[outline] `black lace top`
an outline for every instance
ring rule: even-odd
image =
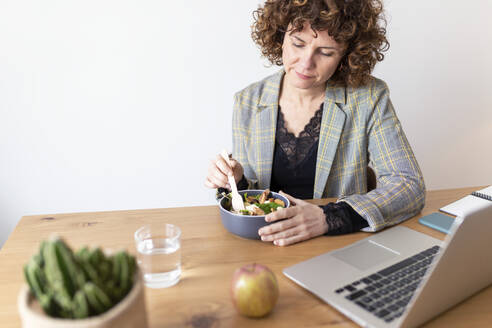
[[[274,191],[281,190],[297,198],[306,199],[311,199],[313,196],[313,192],[318,144],[323,109],[321,105],[304,129],[297,138],[293,133],[288,131],[285,125],[284,116],[279,108],[276,132],[276,137],[270,189]]]
[[[276,138],[272,170],[271,185],[270,189],[274,191],[281,190],[297,198],[304,199],[311,199],[313,195],[318,146],[323,109],[323,103],[319,108],[304,129],[297,137],[292,133],[287,130],[283,114],[279,106],[276,134]],[[327,235],[333,235],[354,232],[368,226],[367,222],[345,202],[338,203],[330,203],[321,207],[326,215],[326,219],[329,229]]]

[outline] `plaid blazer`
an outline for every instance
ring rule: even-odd
[[[357,88],[335,86],[327,82],[318,148],[313,198],[337,197],[339,201],[344,201],[369,222],[369,226],[363,231],[376,231],[401,222],[415,215],[423,208],[425,200],[425,187],[423,177],[415,157],[403,131],[390,100],[388,86],[381,80],[373,78],[368,85]],[[233,114],[233,155],[242,165],[250,189],[269,189],[273,159],[280,88],[284,69],[251,85],[236,93]],[[377,188],[367,193],[367,166],[373,168],[377,178]]]

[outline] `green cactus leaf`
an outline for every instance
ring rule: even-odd
[[[100,280],[99,275],[95,268],[92,266],[90,262],[86,261],[82,261],[81,263],[80,261],[81,267],[87,278],[87,281],[91,281],[95,283],[100,284]]]
[[[130,281],[130,270],[128,258],[126,252],[121,252],[116,255],[120,258],[119,259],[121,264],[120,265],[121,270],[120,271],[120,285],[125,294],[127,290],[128,290],[131,282]]]
[[[60,309],[57,305],[54,300],[53,295],[49,294],[44,294],[37,297],[37,298],[39,302],[45,313],[51,316],[57,316],[57,313]]]
[[[105,308],[106,310],[112,307],[113,303],[107,294],[100,288],[96,285],[95,284],[94,291],[96,295],[96,296],[101,303]]]
[[[69,284],[69,277],[63,271],[59,263],[60,261],[60,257],[57,253],[55,245],[53,242],[49,242],[44,249],[43,256],[45,260],[45,265],[44,270],[47,278],[54,290],[66,293],[67,295],[69,294],[67,285]]]
[[[40,263],[40,267],[42,267],[44,266],[44,262],[43,251],[46,246],[48,242],[45,240],[44,240],[41,242],[39,254]]]
[[[107,259],[103,259],[105,260],[101,262],[98,268],[98,271],[102,281],[106,281],[111,277],[112,267],[111,261]]]
[[[27,281],[33,294],[37,297],[44,294],[44,282],[41,276],[41,269],[36,261],[33,257],[26,266],[24,270]]]
[[[75,294],[73,301],[73,312],[74,318],[87,318],[89,315],[89,305],[86,298],[85,294],[83,290],[78,290]]]
[[[71,249],[67,246],[63,240],[60,239],[55,242],[57,254],[61,257],[60,262],[60,266],[63,271],[68,275],[68,279],[70,286],[69,293],[72,298],[76,291],[81,288],[85,283],[85,276],[78,263]]]
[[[90,252],[89,259],[90,263],[95,267],[99,267],[97,266],[105,259],[105,255],[104,254],[100,248],[95,248]]]
[[[128,255],[129,259],[129,265],[130,269],[129,273],[130,281],[130,287],[133,286],[134,278],[136,270],[136,261],[134,256]]]
[[[37,295],[40,293],[35,289],[37,288],[36,283],[35,281],[34,283],[32,276],[29,272],[29,268],[28,264],[26,264],[23,269],[24,275],[29,287],[31,293],[37,297]]]
[[[116,255],[114,255],[111,257],[112,265],[112,279],[117,283],[115,284],[119,285],[120,270],[120,266],[121,264],[119,260]]]
[[[108,302],[110,303],[104,302],[110,299],[108,298],[107,300],[103,297],[101,298],[97,295],[100,290],[96,285],[90,282],[87,282],[84,286],[83,290],[86,296],[91,309],[92,309],[94,313],[98,314],[102,313],[111,306],[111,302],[110,301]]]
[[[90,254],[89,249],[87,246],[85,246],[79,249],[79,250],[75,252],[75,255],[78,260],[88,260]]]
[[[54,292],[53,295],[54,302],[56,303],[59,308],[58,314],[62,317],[70,317],[69,313],[71,313],[72,307],[72,300],[69,296],[64,293],[56,292]]]

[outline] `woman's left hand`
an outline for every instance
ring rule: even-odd
[[[284,219],[283,221],[271,224],[261,228],[258,232],[262,241],[272,242],[278,246],[285,246],[316,237],[325,233],[329,230],[326,221],[326,217],[323,211],[319,206],[311,204],[303,200],[295,198],[287,194],[280,191],[282,195],[289,199],[291,207],[278,210],[267,215],[264,219],[268,222],[272,222]]]

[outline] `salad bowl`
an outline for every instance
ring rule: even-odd
[[[223,226],[230,232],[238,236],[249,239],[259,239],[258,230],[262,227],[275,222],[265,222],[265,215],[250,215],[238,213],[234,213],[231,209],[231,199],[225,195],[219,202],[219,209]],[[276,192],[270,191],[268,198],[274,200],[278,199],[282,201],[286,208],[290,206],[290,202],[287,198]],[[250,196],[260,196],[265,190],[242,190],[238,193],[244,198]]]

